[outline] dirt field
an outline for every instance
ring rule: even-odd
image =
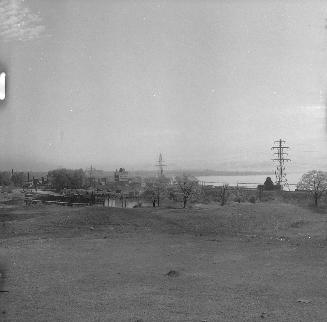
[[[315,212],[292,205],[272,203],[252,204],[243,203],[222,207],[215,205],[194,207],[188,210],[176,209],[136,209],[70,208],[54,206],[42,206],[27,208],[20,206],[4,206],[0,208],[1,266],[7,265],[7,276],[1,296],[1,320],[6,321],[262,321],[327,321],[327,241],[327,214]]]

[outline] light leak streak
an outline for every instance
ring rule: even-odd
[[[4,100],[6,95],[5,90],[6,86],[5,85],[5,81],[6,75],[3,71],[0,75],[0,100]]]

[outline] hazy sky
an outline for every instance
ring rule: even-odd
[[[87,168],[92,164],[97,168],[108,170],[121,166],[129,169],[152,168],[161,151],[170,168],[210,168],[219,170],[241,168],[257,170],[271,168],[271,147],[274,139],[284,138],[291,147],[290,155],[292,162],[290,169],[327,169],[327,131],[325,102],[327,97],[327,1],[240,1],[156,1],[16,0],[0,0],[0,72],[6,72],[7,94],[5,103],[0,104],[0,169],[14,168],[26,170],[46,169],[59,166]]]

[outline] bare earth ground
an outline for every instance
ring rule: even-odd
[[[1,265],[7,264],[7,275],[4,292],[0,293],[1,308],[0,317],[3,321],[267,321],[327,321],[327,244],[326,240],[327,224],[327,214],[315,212],[292,205],[272,203],[252,204],[243,203],[222,207],[215,205],[194,207],[188,210],[176,209],[140,209],[86,208],[76,209],[54,206],[41,206],[28,208],[8,205],[0,208]]]

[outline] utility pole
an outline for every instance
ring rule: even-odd
[[[94,181],[93,174],[93,170],[95,170],[95,169],[91,164],[90,168],[87,168],[86,171],[87,172],[89,173],[89,182],[91,187],[94,188]]]
[[[89,176],[90,186],[93,187],[93,178],[92,174],[93,170],[92,164],[91,164]]]
[[[274,146],[270,149],[274,151],[274,156],[275,156],[272,160],[277,164],[276,167],[275,173],[276,177],[276,184],[278,184],[283,190],[283,185],[288,186],[288,183],[286,178],[285,167],[285,162],[288,162],[292,160],[288,158],[287,159],[288,154],[286,151],[291,148],[287,146],[285,146],[286,141],[281,139],[274,141]]]

